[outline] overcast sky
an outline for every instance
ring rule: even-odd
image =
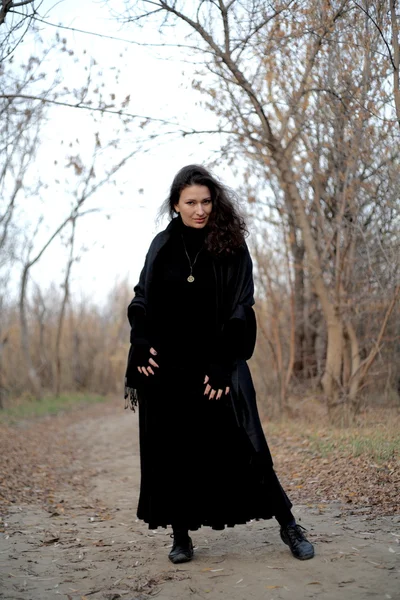
[[[177,171],[187,163],[207,163],[221,143],[217,135],[199,139],[192,136],[176,138],[162,136],[152,149],[133,158],[128,167],[117,174],[117,187],[102,189],[87,206],[103,209],[100,213],[83,218],[78,226],[78,248],[83,245],[87,248],[73,272],[72,291],[104,299],[116,280],[127,278],[132,286],[136,283],[149,243],[162,224],[156,222],[157,212]],[[54,68],[59,59],[66,85],[73,87],[84,81],[83,64],[92,56],[103,73],[101,79],[120,100],[131,95],[130,113],[174,120],[178,119],[183,125],[207,129],[215,126],[214,116],[200,106],[201,96],[191,88],[195,70],[190,62],[180,60],[181,54],[173,49],[154,49],[67,31],[59,30],[61,36],[67,38],[67,48],[74,48],[74,56],[83,60],[74,64],[73,59],[56,54],[50,59],[48,69]],[[39,243],[67,213],[70,199],[64,177],[73,185],[73,169],[60,171],[60,161],[54,166],[54,156],[63,156],[65,143],[78,137],[83,155],[91,148],[93,134],[98,125],[87,111],[54,107],[41,138],[41,145],[35,166],[50,185],[39,199],[26,199],[25,219],[33,225],[40,211],[46,216]],[[156,43],[161,40],[156,29],[123,26],[111,16],[106,3],[70,0],[55,4],[46,0],[41,5],[40,14],[53,23],[138,41]],[[45,287],[52,281],[60,282],[65,264],[66,254],[60,243],[55,243],[32,272],[33,279]],[[135,128],[130,135],[121,134],[119,147],[115,153],[116,162],[119,154],[128,153],[135,147]],[[113,124],[117,124],[117,118],[111,117],[101,125],[102,143],[113,135]],[[222,165],[213,169],[228,185],[234,185],[234,177]],[[36,46],[28,35],[18,51],[20,58]],[[42,25],[42,38],[52,40],[56,32],[54,27]],[[171,38],[164,40],[171,43],[186,32],[178,27],[171,30]],[[116,67],[121,71],[118,86],[112,79]],[[109,160],[113,160],[113,153],[107,155]],[[118,2],[112,2],[113,7],[118,7]]]

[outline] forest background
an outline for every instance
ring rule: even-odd
[[[235,190],[248,219],[256,285],[256,306],[259,334],[252,366],[261,414],[272,418],[305,414],[347,426],[369,411],[388,408],[388,420],[400,408],[400,181],[399,158],[400,123],[399,38],[400,8],[395,0],[201,1],[133,1],[96,4],[23,2],[2,0],[0,11],[1,56],[0,79],[0,406],[3,412],[22,403],[41,404],[45,398],[122,394],[129,335],[126,311],[150,239],[162,225],[154,220],[173,176],[184,163],[203,162]]]

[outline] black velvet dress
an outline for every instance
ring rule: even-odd
[[[137,515],[153,529],[159,526],[177,525],[194,530],[205,524],[219,530],[257,518],[270,518],[275,515],[290,514],[291,503],[280,485],[272,467],[259,460],[243,428],[238,425],[229,395],[219,400],[209,400],[204,394],[204,380],[209,364],[221,360],[221,343],[216,330],[215,284],[211,258],[203,247],[204,231],[191,229],[181,225],[181,235],[174,236],[162,249],[156,259],[152,287],[152,308],[147,320],[147,332],[152,345],[158,352],[156,359],[159,365],[154,376],[142,377],[138,386],[141,469],[141,489]],[[186,281],[191,270],[184,245],[193,265],[194,283]]]

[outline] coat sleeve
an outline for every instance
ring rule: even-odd
[[[138,310],[146,314],[145,286],[146,277],[147,269],[147,256],[145,263],[140,275],[139,281],[134,288],[134,296],[129,305],[127,313],[129,322],[132,328],[134,324],[135,318],[135,314]]]
[[[234,354],[236,358],[247,360],[250,359],[254,351],[257,329],[255,315],[253,308],[254,302],[254,291],[253,268],[252,262],[248,248],[245,243],[237,257],[233,276],[231,280],[230,294],[232,294],[233,300],[231,313],[229,318],[224,325],[222,333],[224,347]]]
[[[139,310],[146,316],[147,312],[146,291],[148,282],[155,257],[160,247],[161,234],[158,234],[153,240],[146,255],[145,262],[140,274],[139,280],[134,289],[134,297],[128,307],[127,314],[131,327],[134,327],[135,321],[135,315]]]

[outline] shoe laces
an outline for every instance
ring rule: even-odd
[[[289,537],[293,540],[299,541],[303,541],[305,538],[303,531],[307,531],[304,527],[296,523],[294,526],[287,526],[286,531]]]

